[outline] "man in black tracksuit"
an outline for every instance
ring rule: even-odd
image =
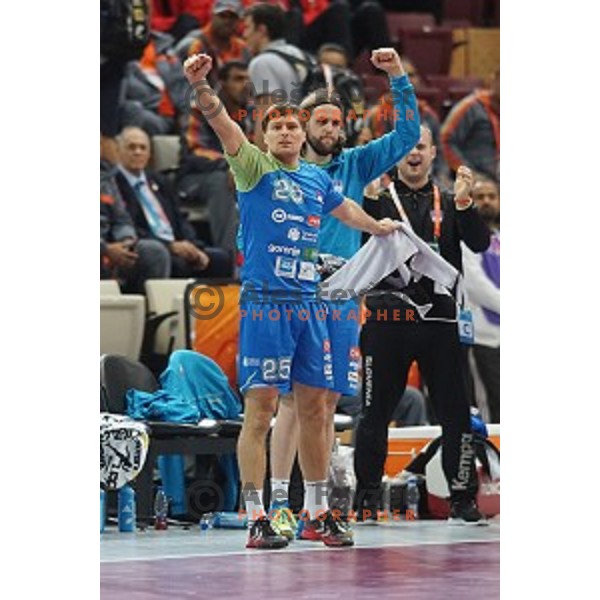
[[[464,523],[484,522],[474,502],[477,489],[465,367],[456,323],[457,307],[454,297],[437,293],[431,280],[422,277],[417,283],[413,279],[406,288],[395,285],[393,273],[367,294],[368,317],[361,333],[361,344],[363,375],[363,413],[357,429],[355,451],[355,468],[357,479],[357,510],[368,509],[375,513],[379,503],[380,483],[387,454],[388,425],[398,400],[403,394],[410,365],[416,359],[427,383],[434,411],[442,427],[443,447],[442,462],[451,495],[451,519]],[[428,175],[436,152],[429,129],[421,126],[421,137],[417,145],[400,161],[393,183],[396,194],[389,188],[370,204],[373,216],[408,221],[415,233],[458,270],[462,271],[461,240],[474,252],[484,252],[489,244],[489,230],[478,214],[469,195],[472,183],[472,173],[464,166],[458,170],[453,194],[436,189]],[[431,308],[420,316],[418,308],[431,303]]]

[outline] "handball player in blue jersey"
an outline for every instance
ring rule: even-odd
[[[345,119],[353,117],[345,114],[343,106],[335,94],[326,89],[316,90],[302,101],[301,108],[311,111],[307,126],[307,138],[303,153],[305,160],[322,168],[333,180],[335,190],[362,205],[365,187],[393,167],[416,145],[420,138],[420,121],[414,89],[404,71],[399,55],[393,48],[383,48],[372,51],[371,60],[374,66],[388,73],[394,104],[395,127],[393,131],[363,146],[343,149]],[[354,396],[358,393],[359,337],[359,306],[355,299],[343,301],[330,305],[327,319],[328,331],[332,350],[334,385],[327,393],[328,433],[328,449],[332,449],[334,438],[334,414],[340,395]],[[271,474],[273,523],[275,529],[282,533],[296,528],[295,518],[286,509],[290,475],[295,457],[298,425],[291,395],[281,396],[276,422],[271,435]],[[361,233],[328,215],[323,218],[319,248],[320,253],[348,260],[360,249]],[[300,523],[300,538],[307,535]],[[338,265],[344,260],[332,260]]]
[[[326,488],[329,453],[327,446],[326,394],[333,384],[330,343],[325,322],[327,307],[317,299],[318,274],[316,268],[319,229],[324,215],[331,214],[348,225],[375,235],[388,235],[398,227],[389,220],[376,221],[367,215],[358,204],[343,197],[323,170],[300,160],[300,152],[306,137],[304,129],[305,121],[299,107],[279,103],[266,110],[261,123],[268,152],[264,153],[250,143],[205,80],[213,61],[208,55],[200,54],[188,58],[184,64],[184,72],[195,93],[195,102],[221,141],[235,180],[237,190],[245,260],[241,274],[242,284],[239,366],[239,384],[245,398],[245,417],[238,443],[238,458],[250,529],[247,548],[278,548],[287,545],[287,539],[273,530],[262,503],[262,490],[266,467],[265,443],[279,395],[293,391],[300,429],[298,447],[306,486],[305,514],[316,538],[331,546],[353,545],[352,533],[328,510]]]

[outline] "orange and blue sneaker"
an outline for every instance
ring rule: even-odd
[[[285,548],[288,544],[288,540],[284,537],[280,535],[272,528],[271,523],[264,515],[254,522],[250,528],[246,548],[271,549]]]
[[[327,546],[337,547],[354,545],[353,533],[348,524],[341,520],[341,518],[333,515],[330,509],[325,514],[316,519],[310,520],[300,519],[298,523],[298,528],[296,534],[296,540],[322,541]]]

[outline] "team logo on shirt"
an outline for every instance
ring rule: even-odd
[[[324,353],[330,353],[331,351],[331,346],[330,341],[329,339],[325,339],[323,343],[323,349]]]
[[[309,215],[307,219],[307,223],[309,226],[317,228],[320,227],[320,217],[317,215]]]
[[[319,191],[317,191],[315,195],[316,197],[316,201],[321,204],[325,203],[324,202],[324,199],[323,194]]]
[[[350,348],[349,355],[350,360],[352,360],[356,361],[360,359],[360,351],[358,347],[354,346]]]
[[[343,192],[343,183],[342,181],[338,179],[334,179],[333,182],[333,189],[338,193],[342,194]]]

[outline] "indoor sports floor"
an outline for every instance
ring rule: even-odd
[[[498,516],[488,527],[448,525],[445,521],[421,521],[355,525],[355,544],[353,548],[331,549],[318,542],[295,541],[283,550],[245,550],[246,531],[217,529],[201,531],[198,526],[186,530],[176,524],[165,531],[144,530],[133,533],[119,533],[115,525],[108,526],[101,535],[101,599],[106,600],[146,600],[196,598],[286,599],[313,598],[326,600],[360,598],[415,600],[494,600],[500,598],[500,521]]]

